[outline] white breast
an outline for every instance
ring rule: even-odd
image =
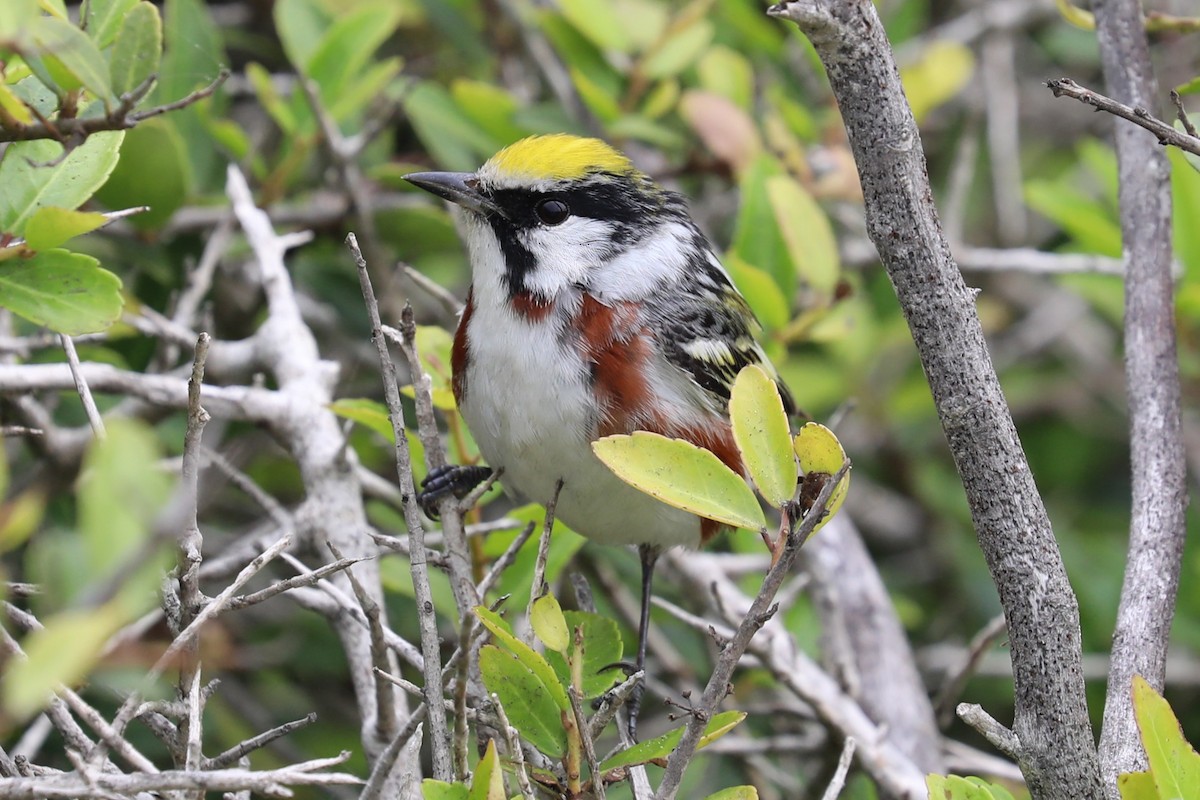
[[[477,295],[468,333],[469,361],[461,411],[488,465],[503,469],[502,484],[530,500],[545,503],[552,497],[557,479],[564,481],[557,505],[558,518],[582,535],[605,544],[699,545],[700,527],[698,518],[661,503],[617,479],[592,453],[590,443],[596,426],[595,405],[583,363],[563,357],[565,343],[560,339],[561,321],[555,320],[566,300],[560,297],[559,308],[541,321],[526,321],[505,305],[482,303]]]

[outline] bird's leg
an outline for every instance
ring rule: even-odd
[[[637,653],[635,665],[638,671],[644,671],[648,637],[653,573],[657,559],[661,553],[661,549],[655,545],[643,544],[638,547],[642,570],[642,582],[641,607]],[[635,689],[629,700],[627,726],[630,737],[633,741],[637,741],[636,731],[639,712],[645,685],[644,673],[642,680]]]

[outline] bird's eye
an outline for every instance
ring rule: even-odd
[[[535,212],[539,220],[544,224],[553,226],[558,225],[566,220],[570,213],[568,205],[560,199],[543,199],[536,204],[535,208]]]

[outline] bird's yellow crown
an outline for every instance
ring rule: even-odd
[[[632,163],[627,157],[603,141],[566,134],[552,134],[527,137],[512,144],[495,154],[480,170],[480,174],[505,182],[567,181],[579,179],[593,173],[604,172],[622,175],[631,175],[637,172]]]

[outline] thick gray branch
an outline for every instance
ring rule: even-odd
[[[1165,676],[1168,637],[1175,608],[1185,534],[1186,476],[1173,305],[1170,166],[1154,135],[1132,125],[1117,122],[1115,130],[1124,257],[1126,262],[1125,369],[1131,428],[1132,506],[1129,550],[1115,633],[1099,753],[1105,788],[1111,798],[1119,797],[1115,778],[1122,772],[1146,769],[1146,762],[1134,722],[1130,689],[1133,674],[1140,674],[1161,691]],[[1093,4],[1106,84],[1114,99],[1128,105],[1152,107],[1158,93],[1143,25],[1141,6],[1136,0],[1106,0]]]
[[[972,296],[952,258],[935,209],[918,132],[901,87],[891,49],[872,3],[867,0],[808,0],[775,5],[768,13],[794,20],[813,43],[823,63],[843,116],[864,191],[868,230],[886,268],[912,332],[950,448],[966,492],[978,538],[1008,619],[1014,664],[1016,711],[1013,729],[1022,744],[1021,765],[1034,798],[1094,798],[1100,795],[1099,769],[1084,695],[1078,610],[1043,503],[1037,491],[985,343]]]

